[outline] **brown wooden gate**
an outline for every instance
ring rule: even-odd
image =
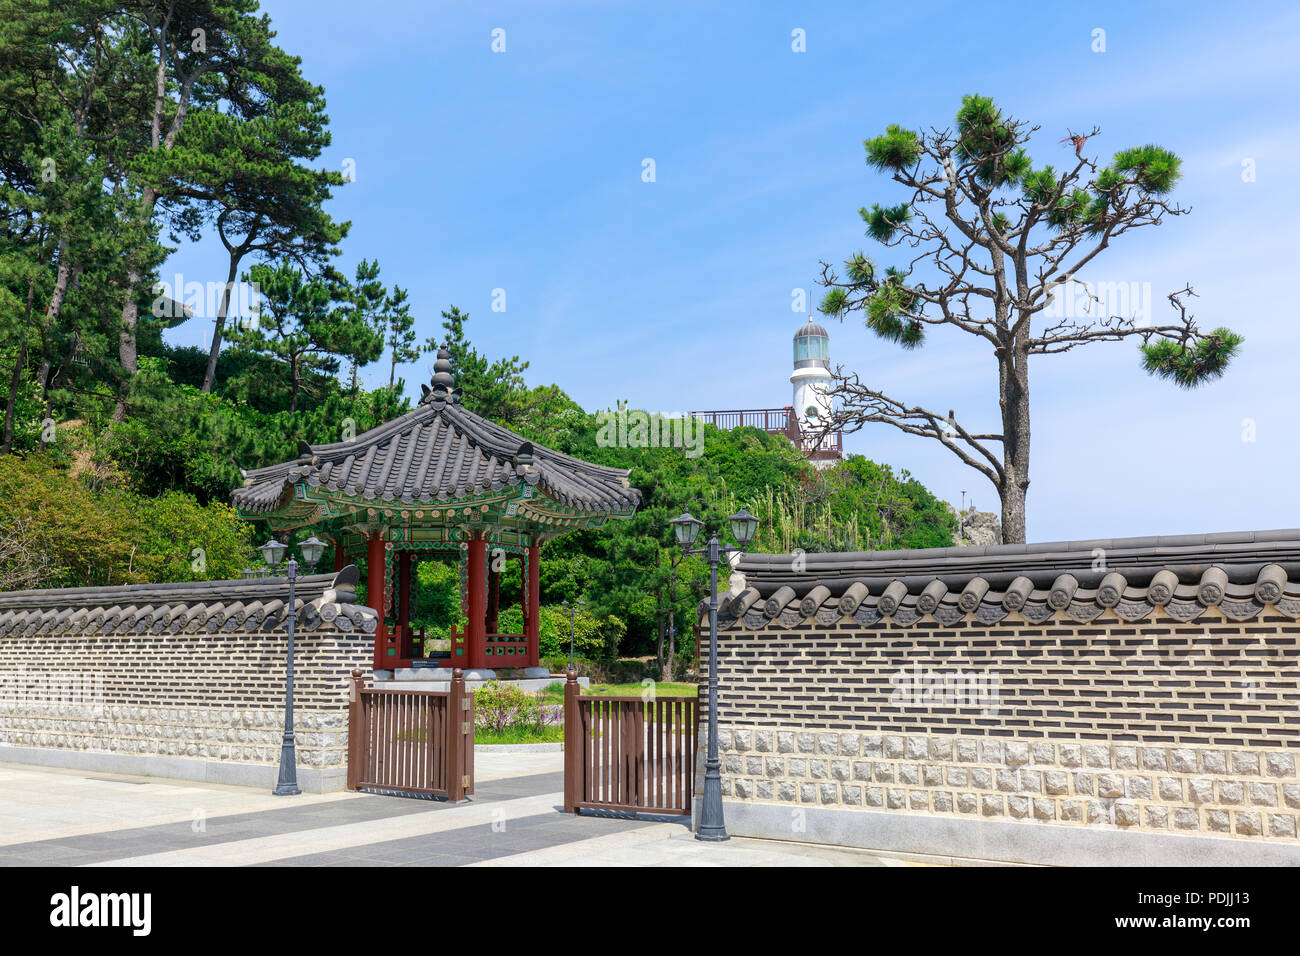
[[[352,671],[349,720],[348,789],[419,798],[442,798],[458,802],[473,792],[474,715],[472,694],[467,693],[461,670],[455,669],[449,691],[439,692],[365,688],[361,670]]]
[[[690,814],[699,719],[698,699],[694,697],[614,697],[581,695],[576,678],[571,673],[565,688],[565,813],[591,809],[668,814]]]

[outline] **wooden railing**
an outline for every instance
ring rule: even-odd
[[[472,695],[467,692],[461,669],[454,670],[449,691],[441,692],[365,688],[361,670],[352,671],[349,718],[348,789],[353,790],[460,801],[473,792],[474,711]]]
[[[570,671],[565,687],[565,813],[588,809],[665,814],[690,814],[699,721],[698,700],[694,697],[624,697],[582,696],[575,674]]]
[[[523,634],[509,634],[489,632],[486,636],[485,647],[489,667],[498,668],[521,667],[529,666],[527,636]]]

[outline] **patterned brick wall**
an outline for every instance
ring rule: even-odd
[[[1300,804],[1296,759],[1300,742],[1300,623],[1271,614],[1236,624],[1216,611],[1191,624],[1158,617],[1135,624],[1104,616],[1084,626],[1058,616],[1043,623],[901,628],[891,624],[724,629],[719,641],[720,721],[725,796],[730,800],[1208,834],[1295,841]]]
[[[282,735],[286,642],[285,633],[216,632],[182,634],[50,635],[0,638],[0,746],[190,758],[208,761],[273,765],[278,763]],[[354,667],[369,667],[373,637],[360,631],[343,631],[325,624],[295,635],[295,720],[299,765],[315,769],[342,768],[346,762],[348,676]]]

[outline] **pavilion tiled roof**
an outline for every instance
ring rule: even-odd
[[[790,555],[743,554],[736,566],[747,586],[721,603],[720,617],[724,624],[749,627],[792,626],[811,618],[826,626],[850,616],[864,626],[884,620],[903,627],[929,622],[951,627],[964,623],[994,624],[1013,615],[1034,624],[1059,613],[1078,622],[1090,622],[1109,610],[1124,621],[1135,621],[1160,612],[1187,622],[1216,607],[1231,620],[1253,619],[1270,607],[1289,618],[1300,618],[1300,530],[1268,531],[894,551]]]
[[[465,409],[451,385],[445,353],[440,353],[433,385],[414,410],[345,442],[310,447],[303,442],[299,459],[246,472],[244,486],[231,494],[234,505],[246,514],[262,514],[290,501],[296,482],[377,501],[408,504],[446,502],[522,484],[534,486],[565,506],[588,512],[626,512],[640,505],[640,491],[630,486],[626,470],[592,464],[530,442],[520,436]]]
[[[58,634],[105,634],[183,633],[229,631],[262,632],[283,630],[287,620],[288,580],[282,577],[161,584],[144,584],[37,590],[0,593],[0,638]],[[296,627],[308,632],[323,625],[346,631],[374,632],[377,621],[376,611],[355,603],[358,568],[351,565],[336,573],[298,576],[295,583]]]

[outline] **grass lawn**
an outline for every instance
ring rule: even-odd
[[[646,689],[639,682],[623,684],[595,684],[581,692],[585,695],[639,697]],[[654,685],[655,697],[697,697],[697,684],[659,682]],[[564,682],[557,682],[550,685],[540,693],[547,701],[563,702],[564,690]]]
[[[539,733],[528,733],[515,729],[507,729],[499,733],[493,733],[476,727],[475,736],[475,743],[492,745],[509,744],[526,744],[548,742],[563,742],[565,735],[563,724],[545,728]]]
[[[648,689],[639,683],[594,685],[584,693],[590,695],[615,696],[632,696],[639,697]],[[654,687],[655,697],[689,697],[693,698],[697,696],[697,684],[666,682],[655,682]]]

